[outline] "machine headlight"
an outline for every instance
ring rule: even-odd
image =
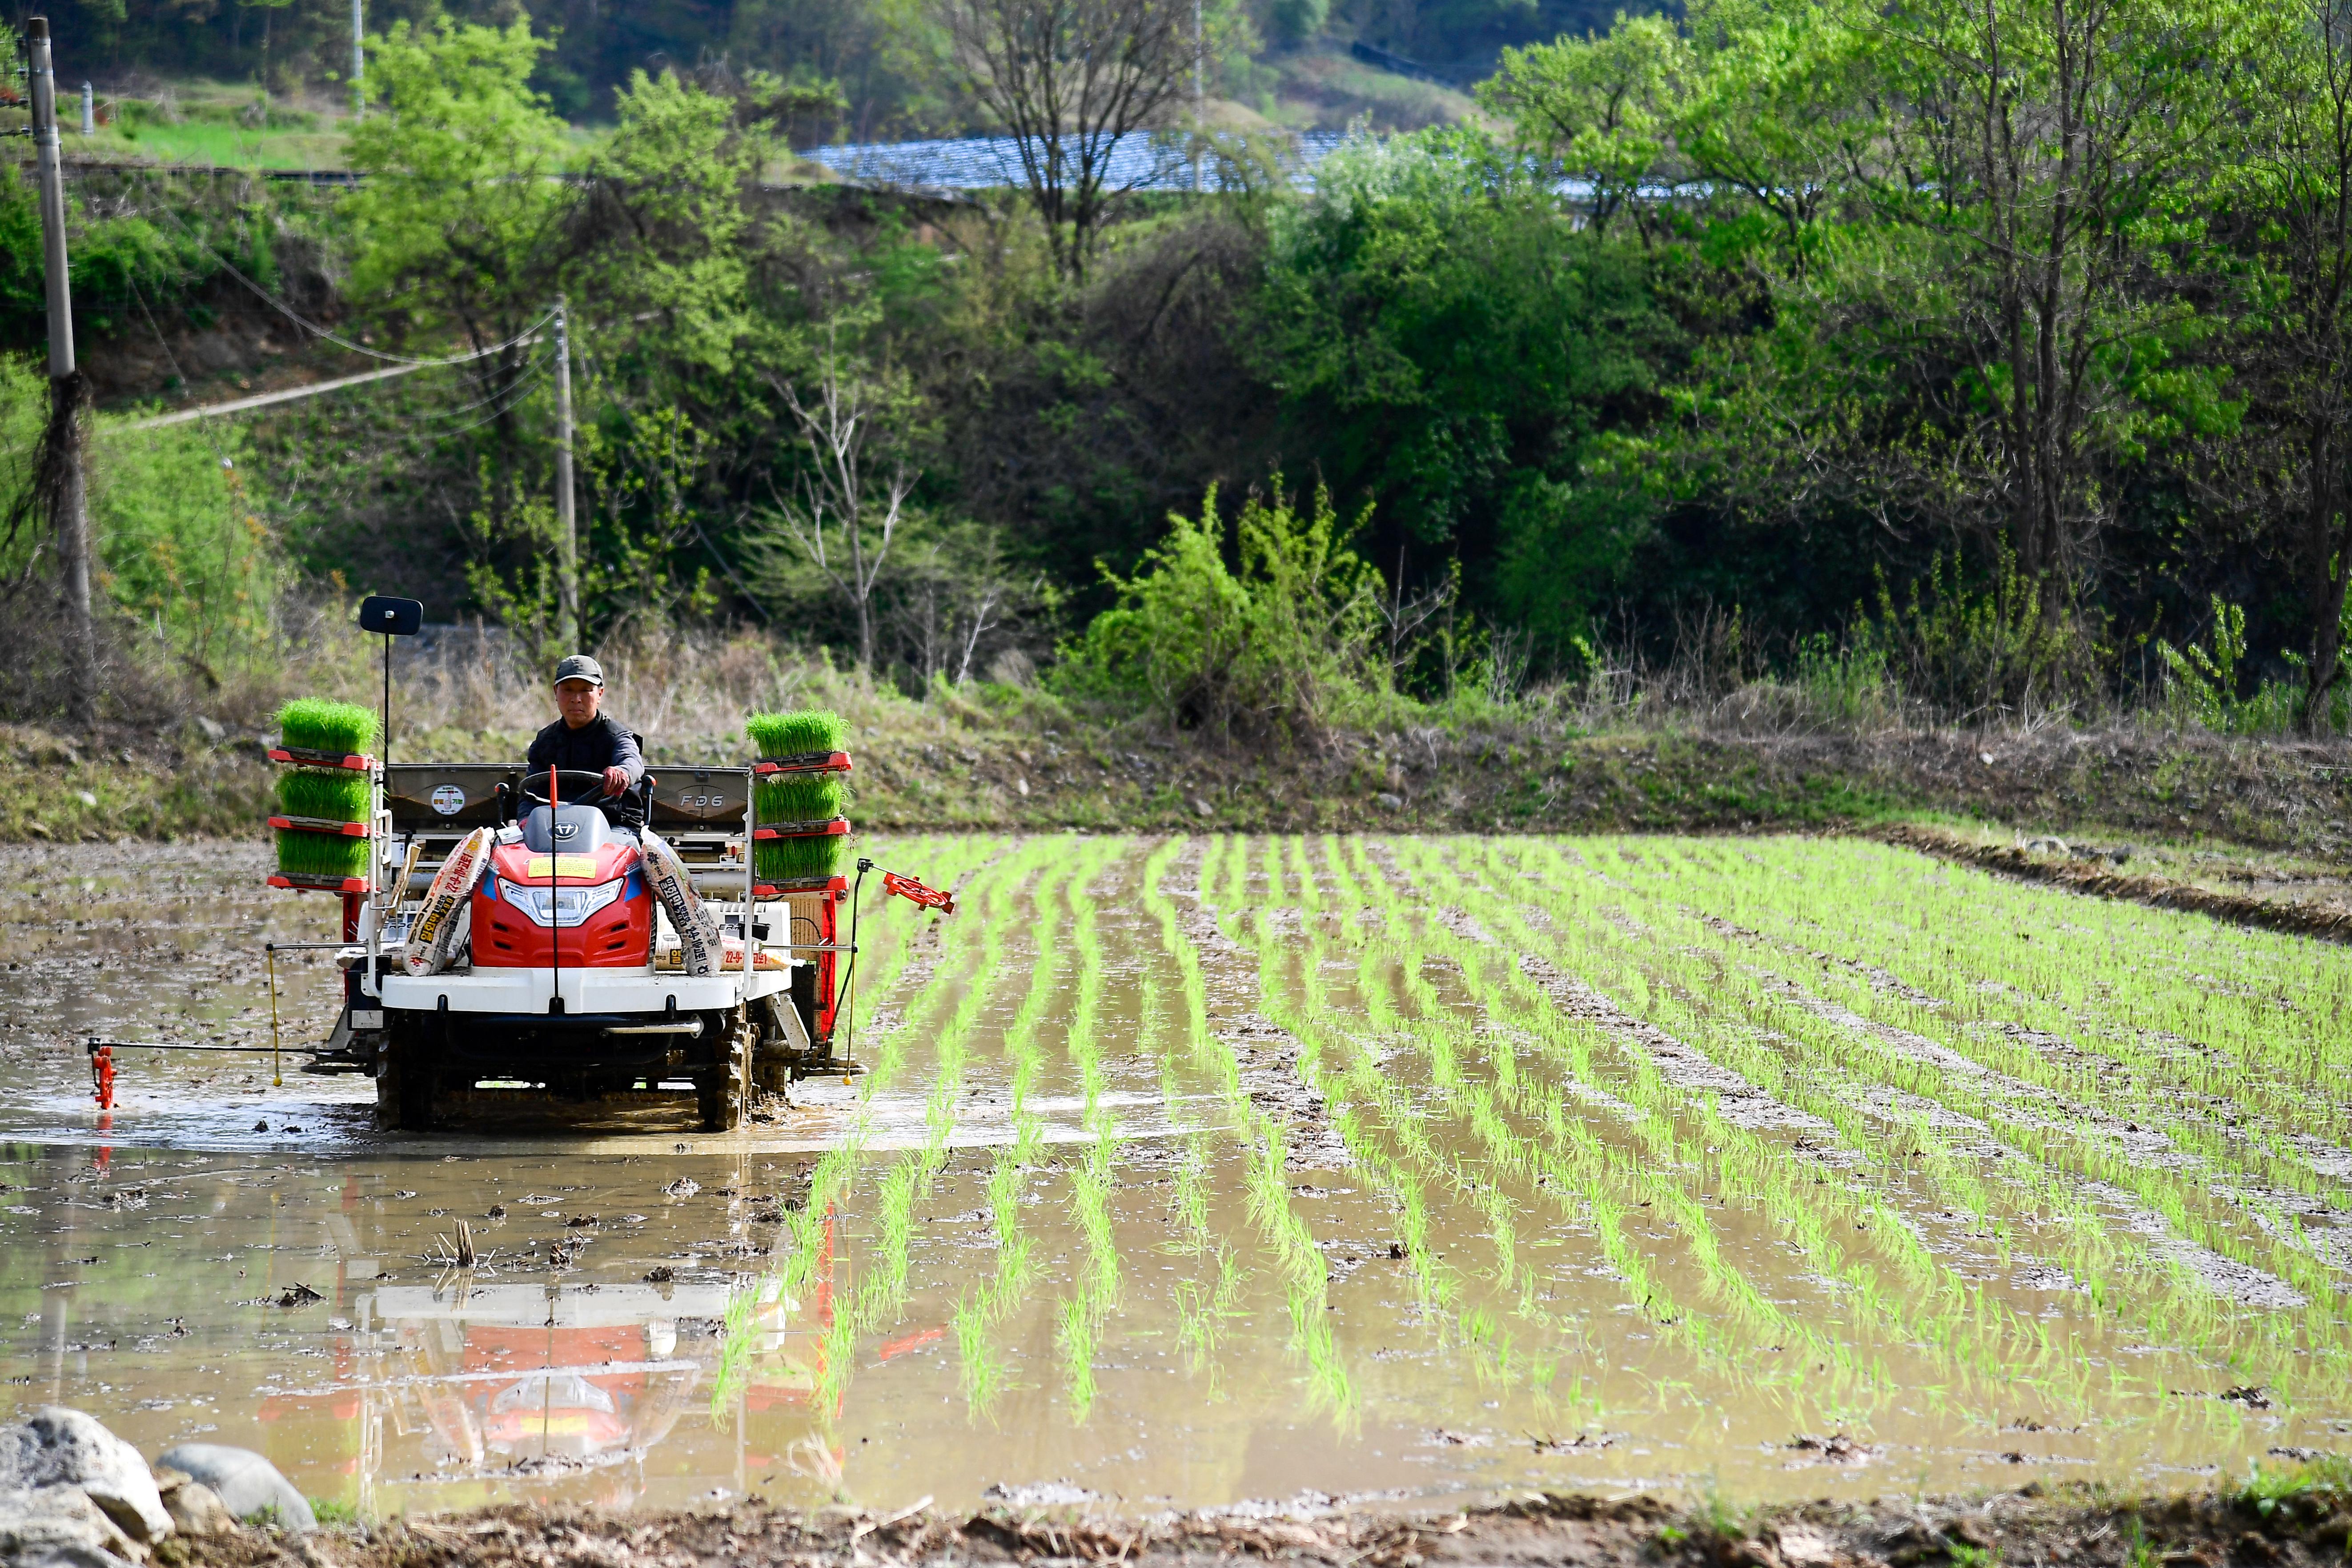
[[[548,888],[525,886],[501,879],[498,894],[513,904],[540,926],[576,927],[619,897],[624,885],[624,879],[595,886]]]

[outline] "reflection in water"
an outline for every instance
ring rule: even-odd
[[[434,1468],[467,1471],[580,1468],[624,1464],[667,1437],[717,1361],[717,1336],[728,1315],[730,1288],[717,1286],[476,1284],[462,1277],[444,1287],[387,1286],[360,1299],[358,1329],[391,1348],[362,1391],[402,1410],[398,1431],[425,1437],[425,1458]],[[761,1352],[771,1356],[786,1343],[789,1305],[773,1292],[755,1318]]]

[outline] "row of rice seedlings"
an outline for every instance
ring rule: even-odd
[[[1966,1076],[1939,1084],[1937,1099],[1977,1114],[2042,1163],[2128,1192],[2144,1208],[2158,1214],[2189,1242],[2256,1267],[2268,1267],[2308,1296],[2332,1289],[2332,1270],[2290,1239],[2294,1234],[2274,1205],[2254,1204],[2253,1231],[2213,1212],[2218,1205],[2201,1184],[2189,1184],[2193,1171],[2167,1174],[2125,1153],[2090,1129],[2081,1112],[2063,1104],[2017,1105],[1979,1078]],[[1673,911],[1658,911],[1661,920],[1673,921]],[[1727,975],[1727,982],[1737,988],[1743,980]]]
[[[1289,1321],[1288,1348],[1304,1363],[1312,1396],[1343,1423],[1352,1419],[1360,1400],[1333,1335],[1326,1308],[1328,1268],[1311,1229],[1293,1208],[1286,1173],[1287,1147],[1282,1129],[1243,1089],[1238,1057],[1209,1027],[1205,980],[1195,947],[1184,939],[1163,885],[1168,862],[1162,862],[1158,875],[1147,879],[1140,891],[1145,909],[1160,924],[1163,945],[1180,967],[1185,1038],[1194,1058],[1217,1087],[1246,1163],[1245,1203],[1251,1223],[1267,1249],[1274,1272],[1282,1282]],[[1236,906],[1248,898],[1247,840],[1219,835],[1205,847],[1197,887],[1204,912],[1213,909],[1221,933],[1235,942],[1250,910]]]
[[[2292,1121],[2315,1116],[2341,1138],[2352,1109],[2322,1089],[2352,1061],[2343,1025],[2352,973],[2339,948],[2309,940],[2228,927],[2199,916],[2079,899],[2047,889],[2012,887],[1975,870],[1923,868],[1916,856],[1875,847],[1851,846],[1821,853],[1836,860],[1833,883],[1864,898],[1830,900],[1788,875],[1724,879],[1726,910],[1755,914],[1765,930],[1801,927],[1834,952],[1863,945],[1871,963],[1945,992],[1946,1011],[1965,1021],[1999,1020],[2045,1032],[2081,1036],[2079,1048],[2112,1056],[2160,1100],[2173,1089],[2258,1101]],[[1793,851],[1773,846],[1762,864],[1780,870]],[[1867,901],[1875,919],[1858,931],[1853,905]],[[2189,1042],[2188,1048],[2148,1049],[2149,1038]],[[2092,1067],[2089,1092],[2112,1086]]]
[[[1102,1104],[1104,1075],[1098,1032],[1105,964],[1098,931],[1098,909],[1090,892],[1093,874],[1075,879],[1068,893],[1072,912],[1072,944],[1078,969],[1078,986],[1066,1032],[1066,1051],[1077,1068],[1083,1094],[1081,1121],[1095,1136],[1086,1157],[1074,1173],[1074,1204],[1089,1249],[1097,1310],[1105,1309],[1118,1299],[1120,1270],[1108,1215],[1109,1168],[1113,1140],[1113,1122]]]
[[[1486,1055],[1479,1065],[1496,1067],[1494,1091],[1455,1065],[1441,1065],[1432,1073],[1446,1111],[1464,1121],[1486,1152],[1487,1162],[1475,1171],[1421,1134],[1417,1124],[1389,1111],[1389,1125],[1399,1137],[1417,1145],[1415,1163],[1442,1174],[1487,1216],[1499,1284],[1517,1292],[1519,1314],[1547,1330],[1564,1331],[1580,1350],[1589,1342],[1581,1323],[1556,1324],[1538,1310],[1533,1298],[1538,1280],[1533,1269],[1518,1267],[1511,1221],[1515,1207],[1549,1198],[1572,1215],[1589,1219],[1599,1232],[1600,1247],[1626,1284],[1627,1296],[1656,1321],[1670,1324],[1692,1323],[1688,1310],[1673,1301],[1624,1237],[1621,1216],[1633,1203],[1674,1203],[1687,1196],[1670,1184],[1644,1200],[1606,1191],[1603,1172],[1569,1169],[1504,1120],[1495,1097],[1509,1097],[1517,1079],[1508,1050]],[[1456,1049],[1479,1050],[1478,1027],[1438,999],[1423,976],[1421,942],[1452,940],[1427,927],[1384,943],[1405,960],[1393,965],[1395,983],[1412,1005],[1412,1019],[1391,1016],[1381,987],[1369,985],[1361,992],[1376,1031],[1412,1039],[1433,1053],[1440,1064],[1454,1064]],[[1695,1209],[1680,1215],[1705,1263],[1715,1257],[1711,1226]],[[1383,887],[1371,895],[1383,905],[1389,929],[1401,933],[1420,922]],[[1711,1326],[1699,1321],[1688,1339],[1709,1360],[1728,1354],[1732,1347],[1716,1342]],[[1808,1337],[1808,1330],[1768,1306],[1764,1314],[1786,1339]],[[1465,1342],[1475,1347],[1488,1319],[1475,1306],[1464,1312]],[[1363,896],[1349,868],[1333,855],[1330,862],[1346,897]]]
[[[1811,963],[1793,931],[1818,897],[1779,876],[1759,877],[1751,865],[1724,866],[1720,850],[1678,848],[1674,858],[1688,869],[1689,894],[1711,913],[1727,910],[1764,939],[1751,958],[1790,974],[1802,970],[1822,993],[1866,1018],[1913,1029],[2042,1091],[2108,1110],[2116,1121],[2155,1122],[2175,1143],[2256,1185],[2317,1196],[2328,1190],[2306,1150],[2289,1141],[2294,1133],[2346,1131],[2348,1108],[2284,1073],[2243,1071],[2230,1048],[2148,1048],[2141,1030],[2116,1021],[2106,1003],[2120,989],[2140,1002],[2149,988],[2093,980],[2098,999],[2032,996],[2008,983],[1988,994],[1983,972],[1969,973],[1949,962],[1956,945],[1960,910],[1957,894],[1915,921],[1892,910],[1878,936],[1853,931],[1850,915],[1840,931],[1803,927],[1808,942],[1890,973],[1905,969],[1937,988],[1935,1003],[1915,1002],[1842,966],[1824,969]],[[2013,1032],[2064,1037],[2067,1048],[2056,1058]],[[2035,929],[2063,936],[2070,910],[2062,900]],[[1841,912],[1857,900],[1848,887],[1833,904]],[[1878,861],[1861,861],[1856,870],[1883,871]],[[2231,1113],[2202,1110],[2219,1101],[2231,1106]],[[2042,891],[2041,900],[2068,900],[2069,895]]]
[[[1047,867],[1033,888],[1028,910],[1033,945],[1023,994],[1002,1035],[1002,1047],[1009,1061],[1008,1088],[1013,1140],[995,1151],[986,1188],[997,1247],[997,1265],[992,1279],[959,1301],[955,1316],[968,1410],[976,1418],[986,1415],[1005,1384],[1006,1354],[993,1343],[992,1332],[1016,1311],[1041,1274],[1034,1241],[1021,1223],[1021,1194],[1024,1172],[1041,1161],[1045,1126],[1031,1102],[1041,1064],[1037,1040],[1066,953],[1060,934],[1061,910],[1067,882],[1082,870],[1070,858],[1067,839],[1047,840]]]
[[[1060,1338],[1073,1418],[1082,1423],[1090,1410],[1097,1387],[1093,1363],[1100,1324],[1118,1298],[1121,1272],[1108,1209],[1113,1126],[1101,1103],[1103,1069],[1098,1035],[1105,959],[1098,933],[1098,909],[1089,890],[1098,872],[1098,860],[1070,884],[1071,944],[1078,973],[1076,994],[1066,1029],[1065,1050],[1077,1069],[1083,1094],[1081,1121],[1095,1137],[1071,1172],[1072,1205],[1088,1254],[1088,1267],[1073,1281],[1073,1291],[1063,1302]]]
[[[730,1303],[712,1396],[714,1413],[727,1409],[749,1373],[747,1360],[754,1335],[753,1310],[761,1291],[781,1293],[798,1302],[808,1300],[835,1250],[834,1219],[855,1184],[872,1131],[872,1099],[894,1079],[903,1055],[888,1041],[866,1077],[860,1113],[838,1144],[823,1153],[810,1173],[807,1199],[798,1211],[787,1211],[771,1268],[754,1289],[737,1293]],[[932,866],[945,860],[942,881],[962,882],[966,911],[985,927],[1004,919],[1009,874],[1020,866],[1002,867],[1002,853],[982,858],[986,842],[968,839],[941,844],[921,839],[902,847]],[[836,1306],[824,1342],[824,1378],[836,1395],[850,1373],[857,1314]],[[903,970],[917,922],[898,921],[874,946],[897,951],[901,962],[887,971],[891,978]],[[869,992],[877,1007],[887,994],[887,981]],[[965,928],[950,928],[942,940],[952,942]],[[866,947],[866,933],[860,930],[861,948]]]
[[[1880,1050],[1876,1042],[1833,1030],[1834,1039],[1821,1039],[1822,1022],[1766,992],[1727,999],[1742,1020],[1759,1016],[1777,1027],[1772,1047],[1742,1046],[1753,1028],[1708,1031],[1694,1017],[1680,1022],[1650,1007],[1658,1021],[1783,1099],[1832,1121],[1860,1148],[1872,1151],[1876,1141],[1869,1130],[1853,1125],[1849,1107],[1811,1090],[1840,1077],[1839,1067],[1853,1065],[1855,1057],[1878,1057],[1882,1079],[1901,1082],[1932,1099],[1948,1100],[1936,1067]],[[2077,1222],[2060,1232],[2074,1246],[2090,1237],[2102,1258],[2061,1258],[2079,1279],[2113,1282],[2115,1263],[2128,1258],[2152,1286],[2168,1287],[2161,1304],[2150,1300],[2142,1315],[2156,1342],[2179,1343],[2185,1321],[2194,1346],[2205,1346],[2221,1321],[2218,1305],[2201,1292],[2181,1290],[2177,1266],[2157,1256],[2142,1237],[2118,1233],[2076,1193],[2070,1195],[2051,1169],[2039,1166],[2026,1176],[2033,1206],[2070,1210]],[[1605,919],[1593,920],[1588,908],[1558,928],[1606,948],[1632,943]],[[1552,873],[1525,879],[1543,900],[1557,901],[1579,879]],[[1811,1058],[1792,1062],[1785,1048],[1793,1043],[1811,1046]],[[1641,976],[1619,974],[1614,989],[1642,991]],[[1592,973],[1594,952],[1578,960],[1586,973]],[[1658,992],[1650,1001],[1672,1005],[1672,997]],[[2085,1272],[2103,1261],[2106,1273]],[[1643,1010],[1638,998],[1629,1011]]]
[[[1571,1134],[1558,1091],[1531,1087],[1512,1091],[1497,1072],[1497,1094],[1515,1108],[1547,1121],[1555,1146],[1569,1136],[1604,1163],[1619,1163],[1622,1180],[1654,1180],[1643,1203],[1657,1205],[1654,1212],[1677,1219],[1710,1279],[1710,1295],[1729,1301],[1736,1316],[1748,1315],[1752,1332],[1787,1339],[1798,1329],[1718,1256],[1709,1223],[1680,1182],[1654,1176],[1719,1150],[1761,1156],[1763,1172],[1790,1174],[1794,1165],[1782,1146],[1768,1143],[1710,1115],[1702,1143],[1676,1148],[1671,1124],[1654,1105],[1637,1130],[1654,1147],[1623,1170],[1628,1152],[1601,1145],[1579,1122]],[[1453,953],[1475,998],[1488,1017],[1504,1019],[1538,1043],[1566,1022],[1498,948],[1462,942]],[[1878,1297],[1874,1277],[1865,1268],[1857,1273],[1845,1266],[1836,1247],[1819,1225],[1815,1241],[1828,1255],[1828,1274],[1839,1277],[1865,1312],[1898,1337],[1908,1338],[1916,1329],[1915,1319],[1895,1315]],[[1933,1284],[1943,1271],[1905,1229],[1885,1227],[1904,1248],[1897,1262],[1915,1287]],[[1502,1140],[1516,1137],[1496,1114],[1473,1107],[1472,1119],[1485,1142],[1500,1155]],[[1548,1186],[1558,1192],[1596,1173],[1563,1169],[1540,1153]],[[1822,1207],[1818,1194],[1787,1190],[1779,1194],[1786,1212],[1814,1216]],[[1589,1047],[1570,1047],[1575,1058],[1567,1064],[1572,1081],[1590,1078]],[[1885,1217],[1873,1203],[1853,1216],[1856,1224]],[[1823,1347],[1833,1361],[1844,1353],[1841,1348]]]
[[[1245,1275],[1235,1250],[1218,1244],[1211,1219],[1209,1181],[1214,1140],[1209,1129],[1196,1124],[1187,1132],[1171,1185],[1171,1211],[1179,1229],[1166,1246],[1170,1252],[1192,1258],[1194,1272],[1179,1279],[1172,1287],[1178,1342],[1192,1372],[1207,1376],[1213,1390],[1217,1380],[1216,1350],[1225,1324],[1237,1310]],[[1207,1038],[1205,989],[1196,956],[1183,941],[1173,907],[1160,891],[1162,881],[1192,841],[1171,836],[1150,853],[1140,869],[1141,904],[1156,928],[1161,955],[1176,967],[1177,994],[1171,1004],[1157,965],[1147,963],[1142,969],[1140,1010],[1150,1037],[1158,1041],[1162,1100],[1172,1110],[1181,1097],[1179,1050],[1195,1066],[1202,1065]],[[1200,1271],[1213,1268],[1213,1285]]]

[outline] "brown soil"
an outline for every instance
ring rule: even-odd
[[[1727,832],[1854,828],[1934,815],[2070,836],[2089,829],[2146,840],[2221,842],[2352,863],[2352,743],[2175,734],[2125,727],[2016,735],[1900,731],[1858,735],[1700,734],[1661,729],[1582,736],[1550,721],[1465,731],[1349,731],[1314,745],[1234,747],[1104,723],[1045,700],[965,722],[952,741],[884,726],[857,739],[856,824],[866,830]],[[77,740],[33,726],[0,726],[0,841],[257,833],[272,773],[248,732],[208,740],[193,724],[177,734],[125,731]],[[431,737],[419,754],[479,760],[520,753],[529,737]],[[656,769],[687,759],[740,755],[740,741],[654,744]]]
[[[2129,874],[2111,869],[2097,860],[2034,853],[2024,847],[1979,844],[1934,826],[1905,824],[1885,828],[1873,835],[1885,841],[2021,879],[2047,883],[2084,894],[2200,912],[2232,922],[2352,942],[2352,910],[2337,898],[2315,904],[2286,901],[2211,889],[2156,875]]]
[[[1590,1568],[1979,1568],[1997,1563],[2062,1563],[2073,1568],[2309,1568],[2343,1562],[2352,1521],[2343,1492],[2325,1486],[2291,1493],[2267,1509],[2237,1493],[2130,1499],[2085,1488],[2029,1489],[1988,1498],[1808,1504],[1739,1515],[1680,1508],[1648,1495],[1616,1500],[1541,1494],[1466,1512],[1412,1515],[1356,1509],[1249,1505],[1140,1521],[1062,1510],[992,1509],[968,1517],[918,1510],[882,1516],[844,1506],[808,1512],[748,1504],[723,1510],[635,1514],[511,1505],[458,1516],[404,1520],[292,1541],[268,1533],[167,1542],[158,1559],[170,1568],[660,1568],[761,1563],[820,1568],[1007,1562],[1174,1564],[1240,1558],[1391,1568],[1454,1563],[1572,1563]]]

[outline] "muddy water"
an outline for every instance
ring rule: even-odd
[[[329,900],[260,891],[261,852],[243,847],[11,851],[0,865],[0,1406],[63,1402],[94,1412],[150,1452],[193,1436],[262,1448],[310,1495],[377,1514],[527,1496],[662,1505],[752,1493],[787,1501],[1101,1500],[1136,1510],[1317,1493],[1425,1500],[1508,1487],[1719,1486],[1735,1497],[1871,1493],[2088,1476],[2160,1480],[2288,1452],[2352,1448],[2352,1372],[2340,1298],[2185,1207],[2222,1196],[2326,1259],[2352,1160],[2293,1194],[2200,1167],[2172,1203],[2050,1142],[1955,1161],[1935,1130],[1994,1142],[2000,1119],[1907,1067],[1873,1074],[1860,1058],[1777,1081],[1741,1054],[1801,1046],[1727,991],[1726,965],[1664,945],[1646,980],[1476,903],[1488,877],[1456,846],[943,838],[888,845],[888,860],[965,889],[954,921],[868,907],[856,1081],[803,1084],[738,1135],[701,1135],[680,1103],[564,1107],[487,1098],[450,1131],[379,1133],[366,1079],[309,1078],[262,1055],[130,1055],[111,1116],[89,1104],[81,1036],[267,1046],[259,942],[324,936]],[[287,1039],[319,1038],[334,1005],[324,965],[295,958],[278,1005]],[[464,1220],[480,1260],[463,1273],[442,1261]],[[2342,1085],[2310,1091],[2340,1117]]]

